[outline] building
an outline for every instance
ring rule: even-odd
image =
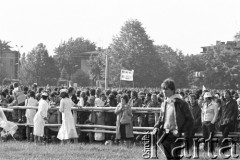
[[[228,41],[225,43],[226,42],[216,41],[216,45],[215,45],[200,47],[204,50],[200,53],[208,53],[214,49],[212,48],[216,48],[216,47],[220,49],[222,51],[227,51],[225,52],[231,51],[235,51],[236,53],[236,51],[240,53],[240,41]]]
[[[88,61],[91,56],[97,56],[99,53],[99,51],[92,51],[90,52],[84,52],[80,54],[81,59],[80,64],[81,67],[79,68],[82,70],[89,75],[90,75],[90,71],[91,67]]]
[[[2,51],[0,54],[0,72],[6,76],[5,78],[14,79],[18,79],[18,75],[19,61],[19,53],[18,51],[14,51],[8,50],[10,51]]]

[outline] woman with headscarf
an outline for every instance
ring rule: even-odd
[[[43,92],[41,96],[41,98],[39,102],[38,109],[37,113],[35,115],[33,120],[34,124],[34,139],[35,143],[43,142],[44,129],[45,121],[49,120],[48,119],[47,116],[48,110],[50,107],[50,106],[47,100],[48,100],[48,94],[47,92]]]
[[[127,144],[127,147],[131,146],[130,145],[131,140],[133,137],[133,131],[132,116],[132,112],[131,107],[128,103],[129,100],[128,95],[124,94],[121,98],[121,103],[119,103],[115,110],[115,114],[117,115],[116,126],[116,139],[119,140],[126,140]]]

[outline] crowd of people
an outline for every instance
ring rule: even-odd
[[[16,83],[12,85],[3,87],[0,92],[0,103],[2,108],[8,108],[12,106],[36,106],[39,110],[30,109],[24,110],[15,108],[13,113],[4,112],[6,117],[7,121],[17,123],[24,123],[35,124],[32,132],[36,143],[43,141],[43,136],[45,135],[44,126],[45,123],[56,123],[56,119],[54,119],[54,111],[48,110],[60,105],[59,110],[62,114],[62,124],[57,134],[57,138],[63,142],[72,139],[82,141],[96,141],[103,142],[107,140],[115,141],[119,142],[124,141],[129,145],[134,141],[140,140],[138,136],[133,136],[133,126],[146,127],[153,127],[158,128],[162,127],[177,134],[190,126],[192,130],[188,133],[190,138],[197,132],[202,132],[205,139],[217,131],[222,131],[223,138],[227,137],[230,131],[238,131],[238,125],[237,121],[238,113],[238,109],[240,105],[239,91],[235,90],[212,90],[190,89],[175,89],[174,83],[170,78],[163,82],[161,88],[149,89],[130,88],[118,89],[120,88],[106,90],[99,88],[86,88],[62,87],[39,87],[35,84],[27,87]],[[72,107],[89,107],[87,106],[104,107],[116,107],[115,112],[105,112],[101,111],[93,112],[86,112],[82,111],[77,113],[77,124],[95,124],[112,126],[116,126],[116,135],[104,133],[81,133],[75,128],[75,124],[71,110]],[[132,113],[131,107],[159,108],[160,112],[160,117],[158,121],[155,120],[155,113]],[[169,139],[170,142],[174,139]],[[177,119],[171,118],[172,116]]]

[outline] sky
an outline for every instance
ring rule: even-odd
[[[61,42],[66,41],[71,37],[75,38],[82,37],[96,43],[97,47],[107,48],[112,42],[112,38],[120,33],[121,28],[128,19],[136,19],[140,21],[151,39],[153,40],[155,45],[161,45],[166,44],[174,49],[182,50],[184,54],[198,54],[202,51],[201,47],[216,44],[216,41],[231,41],[236,32],[240,31],[240,0],[0,0],[0,40],[9,41],[14,50],[18,50],[22,53],[28,53],[41,42],[46,46],[50,55],[54,55],[54,48],[58,47]]]

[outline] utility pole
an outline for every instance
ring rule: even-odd
[[[109,73],[109,69],[108,58],[108,54],[106,54],[106,60],[105,73],[105,90],[107,90],[108,86],[108,81]]]

